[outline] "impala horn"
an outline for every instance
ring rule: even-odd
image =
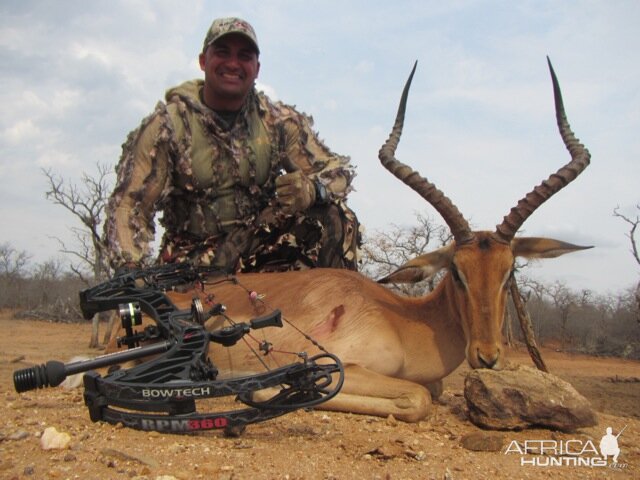
[[[395,157],[395,152],[398,146],[403,127],[408,95],[413,76],[417,65],[417,60],[404,87],[395,122],[389,138],[379,151],[379,158],[383,166],[404,183],[410,187],[426,200],[437,210],[449,227],[457,244],[471,243],[474,237],[468,223],[458,209],[447,196],[432,183],[408,166],[399,161]]]
[[[549,58],[547,57],[548,64],[553,84],[556,116],[559,130],[564,143],[571,156],[570,162],[549,177],[519,201],[516,207],[512,208],[509,214],[504,217],[502,224],[496,226],[496,236],[506,242],[510,242],[514,237],[516,233],[529,216],[543,203],[575,179],[590,163],[590,153],[579,141],[575,136],[570,127],[566,116],[559,84],[555,73]]]

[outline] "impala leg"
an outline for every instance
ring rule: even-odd
[[[345,381],[341,392],[334,398],[320,405],[316,408],[323,410],[346,412],[384,417],[391,415],[400,420],[408,422],[416,422],[422,420],[430,413],[431,401],[431,396],[428,389],[416,383],[383,375],[357,365],[346,365],[345,370]]]
[[[429,391],[431,395],[432,400],[438,400],[442,394],[443,392],[443,384],[442,380],[438,380],[438,381],[430,383],[427,384],[426,387]]]

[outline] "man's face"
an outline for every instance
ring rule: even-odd
[[[236,110],[240,108],[246,96],[253,86],[258,74],[260,66],[257,55],[250,41],[242,35],[236,34],[230,34],[223,37],[207,48],[205,52],[201,53],[199,59],[201,68],[205,75],[204,97],[206,104],[215,109],[221,109]]]

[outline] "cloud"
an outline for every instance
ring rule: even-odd
[[[256,89],[263,92],[272,99],[277,101],[279,98],[274,87],[271,86],[257,81],[256,84]]]
[[[3,140],[11,144],[20,144],[34,139],[38,137],[40,132],[34,124],[33,119],[24,119],[26,120],[21,120],[11,125],[2,132]]]

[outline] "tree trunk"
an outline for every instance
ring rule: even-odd
[[[535,336],[532,326],[531,320],[527,311],[526,306],[516,284],[515,277],[510,283],[510,290],[511,296],[520,324],[528,351],[536,367],[541,371],[548,372],[548,369],[543,359],[536,343]]]
[[[100,314],[95,314],[92,319],[92,330],[91,337],[89,345],[89,348],[99,348],[99,343],[98,338],[99,332]]]
[[[111,336],[113,332],[114,324],[115,324],[117,319],[118,319],[118,316],[115,311],[111,311],[109,315],[108,322],[105,332],[103,340],[103,345],[108,345],[111,339]]]
[[[636,320],[639,325],[640,323],[640,282],[639,282],[636,288],[635,294],[636,306]]]
[[[104,339],[104,344],[106,344],[110,341],[111,334],[116,317],[115,311],[102,311],[93,316],[92,323],[92,333],[89,348],[95,348],[97,349],[101,347],[99,340],[99,327],[100,323],[107,323]]]
[[[508,309],[505,309],[505,317],[504,321],[505,329],[505,335],[506,343],[508,347],[512,347],[514,342],[513,337],[512,321],[511,316]]]

